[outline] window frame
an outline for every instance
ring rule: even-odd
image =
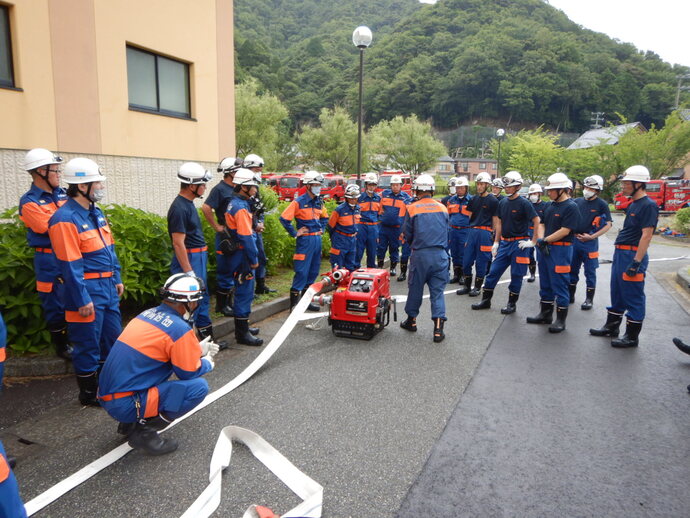
[[[153,56],[154,62],[155,89],[157,109],[150,107],[131,103],[129,99],[129,88],[128,91],[128,110],[188,120],[197,121],[192,115],[192,100],[191,77],[191,63],[175,58],[144,49],[128,43],[126,46],[126,54],[129,49]],[[184,65],[186,70],[186,82],[187,100],[189,107],[189,113],[179,112],[160,108],[160,91],[159,70],[158,59],[162,58]],[[127,76],[129,81],[129,65],[127,62]]]
[[[9,54],[9,60],[10,82],[0,79],[0,88],[21,91],[21,89],[17,87],[16,78],[12,40],[12,32],[11,13],[10,9],[12,6],[0,3],[0,10],[4,10],[6,14],[7,26],[7,43]]]

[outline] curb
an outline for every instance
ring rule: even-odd
[[[32,377],[74,374],[72,364],[60,358],[52,356],[39,356],[35,357],[9,357],[5,363],[5,377]],[[251,315],[251,322],[258,322],[281,312],[289,309],[289,297],[281,297],[257,306],[253,308]],[[215,338],[225,337],[234,333],[234,319],[230,317],[223,317],[213,322]]]
[[[676,281],[680,286],[682,288],[690,295],[690,274],[688,271],[688,265],[680,268],[677,272],[676,277]]]

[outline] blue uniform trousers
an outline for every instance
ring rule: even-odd
[[[206,250],[197,252],[187,252],[188,260],[195,274],[204,281],[205,287],[204,294],[194,318],[196,327],[201,328],[211,325],[211,321],[209,312],[210,306],[207,278],[207,272],[208,252]],[[173,254],[171,265],[171,274],[183,273],[177,257]]]
[[[357,228],[357,239],[356,262],[359,268],[365,250],[367,257],[367,268],[376,268],[376,256],[379,233],[379,224],[366,224],[360,223]]]
[[[539,250],[537,255],[540,280],[540,299],[545,302],[555,301],[558,307],[566,308],[569,306],[570,296],[569,292],[570,272],[573,250],[572,246],[566,246],[549,244],[550,253],[548,256]]]
[[[405,307],[406,314],[414,318],[418,316],[423,297],[424,286],[428,285],[430,294],[431,310],[431,319],[440,318],[445,319],[445,301],[443,292],[449,280],[448,266],[449,262],[448,254],[444,248],[434,247],[413,250],[410,259],[408,282],[409,291]]]
[[[294,291],[301,291],[307,288],[315,281],[318,276],[320,268],[322,240],[321,235],[311,235],[309,236],[301,236],[296,238],[296,244],[295,253],[293,257],[293,266],[295,273],[291,288]]]
[[[356,249],[356,234],[346,235],[334,230],[331,235],[330,263],[333,268],[337,266],[341,268],[345,268],[352,271],[358,267],[355,261]]]
[[[14,473],[10,470],[4,447],[0,441],[0,517],[5,518],[26,518],[27,515],[19,494],[18,485]]]
[[[485,277],[487,265],[491,257],[492,237],[492,233],[488,230],[476,228],[470,228],[467,237],[463,258],[463,267],[464,275],[471,276],[473,264],[475,267],[475,273],[476,277]]]
[[[648,255],[644,256],[638,274],[632,278],[625,273],[634,259],[636,251],[616,249],[614,253],[610,285],[611,305],[607,308],[610,313],[622,314],[627,311],[627,318],[634,321],[641,322],[645,319],[646,299],[644,289],[646,272],[649,260]]]
[[[176,380],[166,381],[151,389],[140,391],[132,395],[108,401],[100,400],[101,404],[112,418],[120,422],[127,423],[135,423],[137,418],[154,417],[161,412],[166,418],[173,419],[180,417],[198,405],[207,396],[209,389],[208,384],[204,378],[196,378],[188,380]],[[139,416],[137,416],[137,402],[139,402]]]
[[[391,263],[398,263],[400,258],[399,256],[401,230],[401,226],[393,226],[381,225],[378,239],[377,256],[379,260],[384,260],[387,251],[389,251],[390,259]]]
[[[457,228],[451,227],[449,230],[449,249],[453,262],[453,266],[457,268],[463,266],[464,251],[469,229],[467,228]]]
[[[34,256],[34,270],[37,282],[38,293],[46,322],[49,329],[61,328],[65,320],[63,296],[64,290],[64,284],[58,280],[60,272],[57,262],[53,253],[41,252],[37,250]],[[52,284],[52,288],[48,288],[48,285],[43,283],[48,283]]]
[[[588,288],[596,288],[596,270],[599,266],[598,239],[585,242],[581,242],[575,239],[573,243],[573,255],[571,267],[570,284],[577,284],[579,280],[579,272],[582,265],[584,265],[586,284]]]
[[[110,350],[122,331],[119,303],[114,277],[85,280],[86,288],[94,307],[94,313],[89,317],[80,317],[68,318],[68,320],[81,320],[77,322],[68,322],[68,332],[74,348],[72,356],[74,369],[77,374],[87,374],[98,370],[101,362],[105,361]]]
[[[263,235],[262,233],[255,232],[256,240],[256,244],[258,255],[258,267],[255,272],[257,278],[266,278],[266,271],[267,259],[264,246]]]
[[[234,286],[234,280],[233,273],[230,266],[230,257],[223,254],[219,251],[220,242],[225,236],[222,234],[217,233],[215,238],[216,260],[216,282],[219,291],[226,292],[230,291]]]
[[[253,301],[255,293],[255,281],[254,276],[250,276],[251,278],[244,279],[241,284],[235,280],[235,292],[233,308],[234,316],[238,318],[247,318],[251,312],[251,305]],[[230,269],[233,276],[241,274],[246,275],[251,273],[251,269],[247,261],[244,251],[241,249],[234,252],[230,257]]]
[[[507,268],[511,267],[511,281],[509,285],[509,291],[513,293],[519,294],[521,289],[523,278],[527,271],[530,259],[528,249],[520,249],[518,246],[519,240],[509,241],[502,240],[500,242],[497,254],[491,264],[490,270],[484,282],[484,288],[493,290]]]

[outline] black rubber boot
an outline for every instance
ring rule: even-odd
[[[215,340],[212,324],[208,326],[197,329],[200,341],[210,336],[212,341],[218,345],[220,350],[224,350],[229,347],[229,343],[225,340]]]
[[[673,337],[673,342],[679,350],[686,354],[690,355],[690,345],[684,343],[680,338],[676,337],[674,339]]]
[[[7,455],[6,457],[8,465],[9,465],[10,469],[14,469],[15,468],[17,463],[15,457],[10,455]]]
[[[220,313],[224,316],[230,317],[235,316],[230,301],[230,296],[229,292],[216,291],[216,312]]]
[[[481,292],[481,288],[483,284],[484,278],[482,277],[475,277],[474,288],[469,292],[469,296],[472,297],[479,296]]]
[[[290,290],[289,294],[290,298],[290,312],[292,312],[294,308],[299,302],[301,298],[300,291]]]
[[[417,330],[416,318],[408,316],[402,323],[401,321],[400,327],[407,330],[411,332],[416,332]]]
[[[381,269],[384,267],[384,260],[386,259],[378,259],[377,262],[377,266],[380,270]]]
[[[56,355],[61,358],[68,361],[72,361],[73,348],[69,341],[66,323],[61,325],[56,325],[49,330],[51,336],[51,340],[55,347]]]
[[[472,281],[472,277],[471,275],[469,276],[464,276],[463,281],[464,281],[463,285],[460,289],[456,290],[456,294],[458,295],[462,295],[469,294],[471,290]]]
[[[536,264],[530,264],[528,267],[530,276],[527,280],[527,282],[532,283],[535,281],[536,277],[535,278],[536,270]]]
[[[501,314],[511,314],[515,313],[516,309],[516,304],[519,298],[519,294],[517,293],[509,292],[509,296],[508,301],[506,306],[501,309]]]
[[[321,307],[317,304],[313,302],[310,302],[309,306],[307,307],[307,311],[316,312],[317,312],[321,311]],[[307,290],[308,289],[304,289],[301,293],[302,296],[304,296]]]
[[[452,284],[459,283],[462,278],[462,268],[460,267],[454,267],[453,272],[454,270],[454,276],[450,279],[449,283]]]
[[[493,294],[494,290],[486,289],[482,289],[482,300],[478,303],[472,304],[471,307],[473,310],[477,310],[488,309],[491,307],[491,301]]]
[[[590,310],[593,306],[593,298],[595,294],[595,288],[586,288],[586,295],[585,300],[581,305],[581,310]]]
[[[396,268],[398,263],[396,262],[391,262],[390,269],[390,275],[391,277],[395,277],[397,275],[397,271]]]
[[[443,332],[444,324],[444,318],[433,318],[434,325],[433,336],[433,343],[439,343],[443,341],[445,337],[444,330]]]
[[[166,417],[162,414],[158,414],[157,416],[150,418],[146,419],[146,425],[152,428],[157,431],[162,431],[175,420]]]
[[[615,348],[628,348],[637,347],[639,342],[638,338],[642,327],[642,322],[638,322],[628,319],[626,325],[626,330],[624,335],[620,338],[612,339],[611,346]]]
[[[556,320],[548,329],[550,333],[560,333],[566,329],[566,321],[568,313],[568,308],[556,307]]]
[[[590,328],[589,333],[594,336],[601,336],[618,337],[620,325],[622,322],[623,315],[619,314],[613,313],[609,311],[607,314],[607,320],[605,324],[600,328],[596,329],[594,328]]]
[[[141,450],[150,455],[161,455],[173,452],[177,449],[178,443],[173,439],[161,437],[154,428],[146,424],[136,423],[134,430],[128,435],[128,443],[132,448]]]
[[[541,308],[541,312],[533,317],[527,317],[526,320],[527,323],[541,324],[551,324],[552,322],[554,307],[554,302],[552,301],[550,302],[542,301],[540,302]]]
[[[235,334],[236,342],[239,344],[251,346],[260,346],[263,344],[263,340],[252,335],[249,331],[249,324],[247,318],[239,318],[235,317],[234,321],[235,327]]]
[[[407,261],[403,261],[400,265],[401,270],[397,280],[399,282],[405,281],[407,278],[407,269],[408,265]]]
[[[98,387],[98,373],[95,371],[87,374],[77,374],[76,378],[79,389],[79,402],[85,406],[89,406],[100,407],[97,397]]]
[[[256,281],[255,290],[255,294],[263,294],[276,293],[276,290],[272,289],[265,284],[265,278],[258,278],[257,276]]]
[[[577,288],[577,284],[571,284],[573,283],[569,284],[569,290],[570,298],[569,303],[572,304],[575,302],[575,296]]]

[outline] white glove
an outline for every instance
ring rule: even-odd
[[[518,247],[519,249],[523,249],[534,248],[535,246],[534,242],[530,240],[523,240],[518,243]]]
[[[213,357],[218,353],[219,349],[219,345],[211,341],[211,337],[209,336],[203,339],[200,343],[202,354],[203,357],[209,355]]]
[[[192,270],[185,272],[184,271],[185,275],[192,277],[197,277],[194,271]]]
[[[492,246],[492,250],[491,251],[492,257],[494,257],[494,259],[496,255],[499,247],[499,243],[495,242],[494,242]]]
[[[211,370],[213,370],[215,366],[215,363],[212,356],[211,355],[207,355],[200,358],[203,360],[207,360],[211,367]]]

